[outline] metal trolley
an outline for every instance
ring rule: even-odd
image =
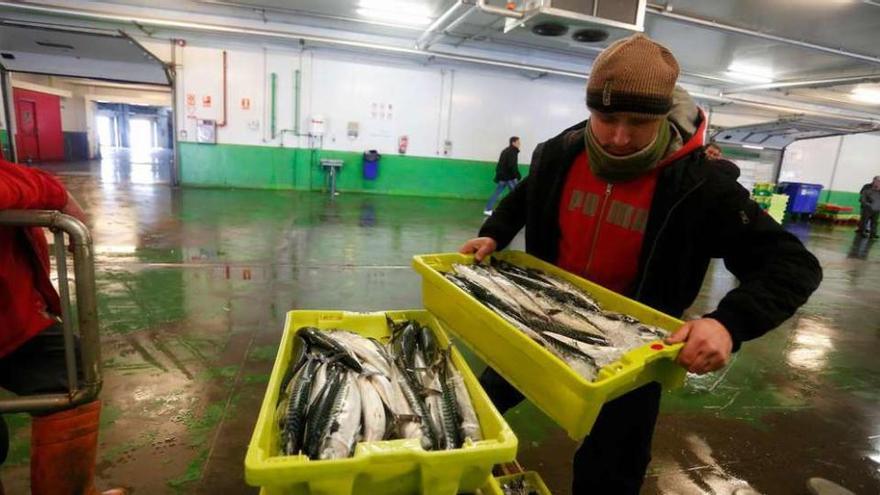
[[[95,400],[100,392],[102,383],[93,253],[91,236],[86,226],[77,219],[56,211],[34,210],[0,210],[0,226],[31,227],[46,227],[54,234],[54,247],[64,334],[68,389],[67,393],[22,396],[0,399],[0,413],[48,413],[71,408]],[[65,233],[69,240],[73,261],[76,313],[76,326],[72,315],[70,286],[68,280],[67,251],[65,244]],[[82,381],[77,381],[75,342],[75,335],[78,331],[80,339],[80,358],[82,365]]]

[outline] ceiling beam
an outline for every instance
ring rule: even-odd
[[[543,73],[584,80],[588,80],[588,73],[509,61],[485,57],[424,50],[385,44],[352,40],[323,35],[297,33],[292,31],[191,21],[184,21],[135,15],[107,13],[100,11],[0,1],[0,7],[35,14],[77,18],[95,21],[147,26],[172,30],[225,36],[234,35],[283,42],[309,42],[344,48],[374,51],[391,55],[411,56],[523,71],[533,73]],[[788,104],[750,100],[744,98],[692,92],[694,98],[709,102],[734,104],[779,111],[786,113],[817,115],[880,125],[880,116],[861,112],[848,112],[834,108],[811,105],[795,106]]]
[[[688,24],[695,25],[713,30],[722,31],[755,37],[824,52],[869,62],[880,65],[880,57],[876,57],[838,48],[835,48],[772,34],[723,23],[708,19],[675,13],[670,5],[647,4],[646,13]]]
[[[831,78],[816,78],[775,82],[734,87],[722,90],[722,94],[730,94],[777,89],[784,89],[804,87],[826,87],[867,82],[871,82],[880,80],[880,73],[871,73],[862,75],[837,77]]]

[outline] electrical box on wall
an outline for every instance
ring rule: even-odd
[[[216,120],[200,119],[197,122],[196,142],[201,143],[216,144]]]
[[[359,136],[359,123],[352,121],[353,122],[348,122],[347,127],[347,135],[349,140],[356,140]]]
[[[452,153],[452,141],[447,139],[448,140],[445,140],[443,144],[443,148],[442,152],[443,156],[450,156]]]
[[[313,136],[323,136],[326,131],[326,123],[325,118],[321,115],[315,115],[310,118],[309,125],[309,133]]]

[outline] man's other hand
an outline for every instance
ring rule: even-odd
[[[687,322],[672,335],[666,339],[667,344],[685,343],[677,359],[678,363],[692,373],[703,374],[717,370],[725,366],[728,362],[732,353],[733,342],[729,332],[721,323],[714,319],[704,318]]]
[[[478,237],[468,241],[459,249],[459,253],[467,255],[473,254],[477,262],[481,262],[484,258],[492,253],[496,250],[497,244],[494,239],[487,237]]]

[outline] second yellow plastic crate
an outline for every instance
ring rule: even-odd
[[[683,385],[686,371],[674,362],[682,344],[668,346],[659,341],[627,352],[622,358],[600,370],[597,379],[591,382],[578,375],[566,364],[442,275],[452,270],[452,264],[473,264],[473,257],[455,253],[415,256],[413,266],[423,277],[423,302],[426,309],[446,323],[446,328],[467,343],[481,359],[497,371],[532,402],[565,430],[572,439],[580,440],[589,433],[604,403],[645,384],[656,381],[667,389]],[[650,325],[673,331],[682,325],[681,321],[599,286],[525,253],[517,251],[502,251],[492,255],[519,266],[535,268],[564,279],[587,291],[607,310],[629,314]]]
[[[516,457],[517,440],[512,431],[490,401],[458,351],[452,348],[452,362],[462,375],[478,416],[484,440],[470,443],[459,449],[438,451],[424,451],[416,439],[384,441],[358,444],[352,458],[314,461],[302,456],[279,456],[279,434],[274,415],[283,376],[288,367],[298,329],[307,326],[323,329],[342,328],[384,341],[390,336],[386,315],[395,320],[415,320],[433,329],[442,347],[449,345],[449,340],[436,319],[426,311],[394,311],[374,313],[354,313],[335,311],[290,311],[288,315],[282,340],[245,460],[245,478],[250,485],[262,487],[261,493],[265,495],[348,495],[399,494],[452,495],[460,491],[473,492],[483,485],[490,476],[493,464],[508,462]]]
[[[526,471],[526,472],[494,478],[490,479],[487,484],[482,487],[479,492],[480,495],[505,495],[502,489],[502,484],[508,481],[523,477],[528,481],[530,487],[540,495],[553,495],[536,471]]]

